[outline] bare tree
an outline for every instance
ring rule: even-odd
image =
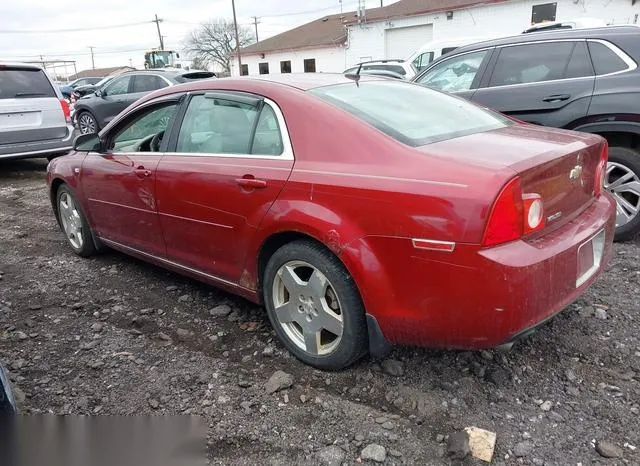
[[[231,56],[236,51],[236,44],[234,26],[233,21],[224,19],[213,19],[193,30],[186,40],[184,45],[185,49],[190,56],[199,63],[207,65],[211,64],[216,65],[222,68],[224,72],[230,73]],[[239,42],[241,48],[246,46],[254,42],[254,38],[249,27],[238,26]]]

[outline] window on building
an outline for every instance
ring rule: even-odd
[[[315,73],[316,71],[316,63],[315,59],[305,59],[304,62],[304,72],[307,73]]]
[[[291,73],[291,61],[289,60],[285,61],[281,61],[280,64],[280,69],[281,73]]]
[[[247,76],[249,73],[248,68],[248,64],[242,64],[241,67],[241,75],[243,76]]]
[[[259,74],[269,74],[269,63],[267,62],[262,62],[264,63],[259,63]]]
[[[532,8],[532,16],[531,23],[536,24],[547,21],[555,21],[556,17],[557,3],[548,3],[544,4],[534,5]]]
[[[601,75],[621,71],[627,69],[628,65],[606,45],[596,42],[589,42],[588,46],[595,69],[596,75]]]

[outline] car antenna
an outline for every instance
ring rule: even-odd
[[[355,74],[353,73],[349,73],[345,74],[345,78],[351,79],[355,81],[357,86],[359,87],[360,74],[362,67],[363,63],[360,63],[357,70]]]

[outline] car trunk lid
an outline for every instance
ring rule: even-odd
[[[595,196],[598,166],[601,160],[604,141],[597,136],[526,125],[515,125],[491,131],[478,133],[425,146],[418,148],[430,154],[449,158],[454,157],[462,162],[496,171],[507,168],[520,177],[523,194],[539,194],[543,202],[546,227],[541,232],[547,232],[571,220],[593,202]]]

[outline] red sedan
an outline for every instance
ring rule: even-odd
[[[133,104],[98,135],[79,136],[73,153],[50,162],[48,179],[54,212],[74,252],[85,257],[107,246],[209,283],[263,304],[280,341],[300,360],[323,369],[340,369],[369,352],[380,354],[391,343],[450,348],[485,348],[507,345],[566,307],[593,283],[611,255],[616,203],[601,190],[608,145],[598,136],[523,125],[452,96],[409,83],[372,77],[348,78],[341,75],[309,74],[194,82],[158,91]]]

